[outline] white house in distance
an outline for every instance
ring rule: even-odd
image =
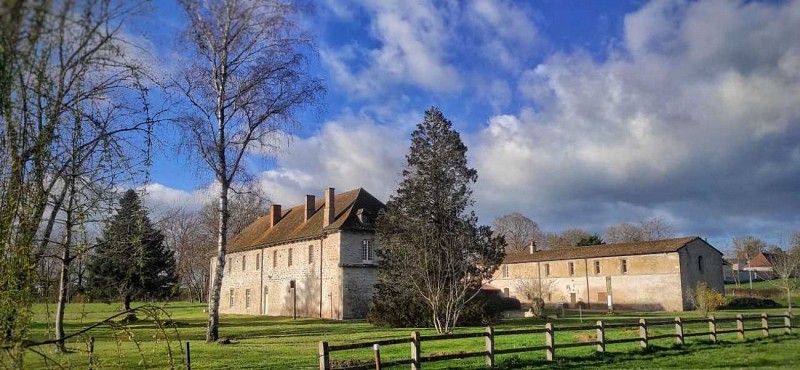
[[[518,281],[525,279],[537,279],[551,286],[551,292],[543,297],[546,305],[565,304],[570,307],[581,305],[585,308],[599,309],[671,311],[680,311],[692,308],[686,294],[688,289],[696,287],[697,283],[703,281],[720,293],[724,293],[722,253],[699,237],[683,237],[674,239],[618,244],[610,244],[542,251],[537,251],[534,245],[528,253],[508,254],[490,284],[502,290],[506,296],[515,297],[523,302],[530,303],[517,289]]]
[[[383,207],[383,203],[361,188],[338,194],[331,188],[327,188],[323,201],[317,201],[313,195],[307,195],[303,203],[288,209],[273,204],[268,214],[260,217],[230,241],[221,290],[220,312],[241,314],[319,317],[337,319],[364,318],[368,309],[377,275],[374,252],[375,246],[373,219]],[[211,259],[211,276],[214,276],[216,256]]]

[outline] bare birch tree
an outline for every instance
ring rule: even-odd
[[[544,279],[537,277],[526,277],[515,282],[515,289],[527,299],[531,302],[531,312],[535,317],[539,317],[542,315],[544,306],[545,298],[552,294],[555,288],[555,279]]]
[[[800,246],[796,245],[791,245],[785,236],[781,235],[778,239],[778,244],[769,249],[770,261],[775,279],[768,280],[772,285],[784,291],[786,296],[789,312],[792,312],[792,292],[797,289],[800,285],[798,281],[798,276],[800,276]]]
[[[307,72],[305,52],[313,50],[310,37],[301,31],[294,17],[298,16],[298,10],[293,3],[275,0],[182,0],[181,4],[187,15],[189,22],[185,35],[189,59],[181,75],[175,79],[175,85],[191,108],[180,118],[188,146],[210,168],[219,187],[218,206],[217,254],[209,301],[209,317],[206,341],[218,340],[220,290],[226,259],[229,218],[228,194],[242,172],[242,160],[252,151],[269,149],[278,136],[296,123],[295,115],[298,110],[317,101],[323,90],[322,83]]]

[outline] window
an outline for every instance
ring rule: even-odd
[[[288,266],[292,266],[293,260],[293,248],[289,248],[288,251],[288,258],[287,256],[288,262]]]
[[[229,307],[232,308],[234,307],[235,296],[234,292],[235,293],[234,289],[230,289],[229,292]]]
[[[503,292],[505,297],[510,297],[510,292],[509,288],[504,288]]]
[[[550,276],[550,266],[549,264],[545,264],[544,267],[544,275],[546,276]]]
[[[700,273],[702,273],[704,272],[703,265],[703,258],[702,256],[698,256],[698,269]]]
[[[600,262],[598,261],[594,261],[594,273],[596,274],[600,274]]]
[[[502,277],[506,278],[509,277],[509,266],[507,265],[503,265],[502,272]]]
[[[552,295],[553,294],[549,293],[547,295],[547,301],[552,301]]]
[[[372,263],[373,261],[373,240],[363,240],[362,243],[362,262],[367,263]]]
[[[259,252],[256,256],[255,267],[256,270],[259,270],[260,268],[261,256]]]
[[[246,289],[245,296],[245,307],[248,308],[250,307],[251,301],[251,291],[250,289]]]
[[[309,264],[313,263],[314,247],[313,245],[309,245],[308,250],[308,262]]]
[[[277,250],[273,251],[273,267],[274,269],[277,265]]]
[[[573,262],[569,262],[568,265],[569,275],[572,276],[575,274],[574,264]]]
[[[625,274],[626,272],[627,274],[628,270],[627,260],[623,259],[622,261],[621,259],[621,273]]]
[[[245,271],[246,267],[246,256],[242,256],[242,271]]]

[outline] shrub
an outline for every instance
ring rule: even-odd
[[[749,298],[735,298],[726,304],[725,308],[731,309],[746,308],[777,308],[782,306],[780,304],[771,299]]]
[[[699,282],[695,289],[691,289],[687,290],[687,297],[696,309],[700,312],[702,316],[707,316],[709,312],[715,311],[726,303],[723,295],[707,285],[705,282]]]
[[[460,316],[458,324],[461,326],[466,326],[489,325],[495,323],[501,319],[503,311],[512,310],[517,310],[521,308],[521,302],[514,298],[504,297],[495,293],[487,293],[481,292],[467,306]]]

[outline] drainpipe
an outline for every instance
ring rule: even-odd
[[[319,317],[322,318],[323,304],[323,248],[323,244],[324,234],[320,239],[319,247],[320,245],[319,260],[320,269],[319,278],[320,282],[319,297]]]
[[[591,308],[590,299],[589,285],[588,270],[588,261],[585,257],[584,259],[585,265],[585,269],[586,289],[586,300],[587,308]]]
[[[262,246],[260,256],[261,261],[258,261],[260,268],[260,288],[259,292],[260,298],[260,309],[261,315],[267,314],[264,310],[264,288],[263,290],[264,284],[264,271],[265,267],[263,262],[264,260],[264,249]]]

